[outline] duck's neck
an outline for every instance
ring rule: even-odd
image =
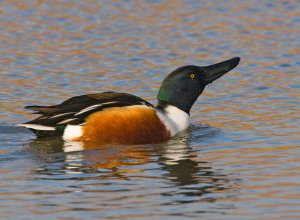
[[[170,106],[174,107],[184,112],[189,115],[190,115],[189,110],[184,110],[186,109],[180,108],[180,107],[173,104],[172,104],[158,100],[158,104],[157,104],[156,108],[164,112],[165,112],[165,109]]]
[[[189,114],[182,110],[174,106],[159,102],[157,107],[156,108],[161,112],[157,112],[159,117],[165,125],[170,131],[171,132],[171,136],[173,136],[184,130],[190,125],[190,121]]]

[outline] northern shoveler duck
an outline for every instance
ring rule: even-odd
[[[126,93],[106,92],[95,94],[88,94],[71,98],[57,105],[49,106],[25,106],[26,109],[34,110],[36,114],[41,114],[41,116],[31,121],[19,125],[30,129],[39,137],[49,137],[60,136],[67,141],[95,141],[108,144],[147,144],[164,142],[187,128],[190,123],[189,117],[190,109],[206,86],[222,76],[237,66],[240,60],[239,56],[216,64],[202,67],[191,65],[180,67],[169,74],[163,81],[157,96],[158,102],[156,107],[139,97]]]

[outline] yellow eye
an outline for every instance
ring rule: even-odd
[[[192,73],[191,75],[190,73],[190,78],[193,79],[196,77],[196,74]]]

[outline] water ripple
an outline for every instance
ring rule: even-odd
[[[73,1],[25,1],[0,1],[0,20],[1,39],[0,54],[0,121],[0,160],[1,166],[0,201],[0,218],[100,218],[106,219],[158,218],[249,219],[299,219],[299,135],[299,81],[300,54],[299,25],[299,1],[226,1],[226,4],[216,5],[216,1],[167,1],[153,0],[141,2],[124,0],[119,2]],[[47,105],[61,102],[71,96],[110,90],[128,92],[141,96],[155,104],[157,91],[163,78],[171,71],[180,66],[190,64],[205,66],[234,56],[242,56],[242,61],[238,67],[207,88],[196,103],[191,113],[193,125],[185,132],[165,143],[155,145],[110,147],[86,146],[84,151],[75,146],[67,146],[61,139],[35,139],[33,133],[13,125],[28,120],[33,116],[23,110],[23,106],[34,104]]]

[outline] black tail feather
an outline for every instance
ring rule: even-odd
[[[46,130],[37,130],[28,128],[31,130],[31,131],[37,135],[37,137],[41,138],[50,137],[56,137],[61,136],[63,135],[63,131],[61,130],[52,130],[54,131],[50,130],[52,131]]]
[[[30,110],[35,111],[34,114],[45,114],[50,113],[54,111],[55,111],[55,106],[26,106],[25,109],[29,109]]]

